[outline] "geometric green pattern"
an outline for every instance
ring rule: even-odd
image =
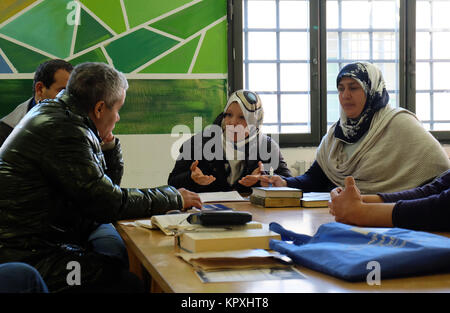
[[[81,10],[80,19],[80,24],[78,27],[74,53],[79,52],[96,44],[112,37],[112,34],[108,32],[105,28],[90,16],[85,10]]]
[[[140,29],[113,42],[105,47],[114,64],[115,68],[124,72],[131,72],[143,64],[169,49],[179,42],[146,29]]]
[[[119,34],[126,31],[126,27],[121,7],[120,0],[107,0],[107,5],[105,5],[105,0],[81,0],[82,3],[90,10],[101,20],[111,28],[115,33]],[[83,23],[80,24],[83,25]]]
[[[76,2],[67,0],[43,0],[39,2],[28,0],[1,0],[6,12],[0,15],[6,22],[0,29],[0,36],[3,40],[0,48],[19,73],[31,73],[42,60],[54,57],[77,62],[90,60],[110,63],[122,72],[136,75],[152,73],[177,74],[181,73],[189,75],[192,68],[196,74],[211,73],[226,75],[227,71],[226,20],[227,0],[204,0],[196,3],[191,0],[166,0],[162,1],[136,0],[108,0],[106,5],[105,0],[81,0]],[[16,75],[7,66],[1,65],[0,74]],[[80,4],[80,16],[78,26],[75,17],[76,9],[75,4]],[[104,54],[105,49],[108,55]]]
[[[96,49],[91,51],[78,57],[71,60],[70,59],[70,63],[74,66],[81,63],[88,62],[99,62],[108,63],[106,58],[104,54],[101,49],[102,48],[98,48]]]
[[[33,73],[38,65],[45,61],[49,59],[48,57],[13,43],[2,38],[0,38],[0,47],[7,56],[13,65],[19,72],[24,73]]]
[[[226,0],[205,0],[166,18],[151,24],[150,26],[181,38],[185,39],[215,21],[224,16],[224,12],[226,12],[227,6]],[[185,23],[189,20],[194,20],[198,23]]]
[[[0,34],[3,34],[39,49],[47,52],[59,58],[64,58],[69,56],[74,26],[67,23],[67,15],[69,11],[66,8],[67,4],[67,0],[47,0],[34,7],[17,18],[10,22],[0,29]]]
[[[177,124],[192,125],[194,115],[203,117],[204,124],[212,122],[225,106],[227,95],[227,0],[204,0],[196,2],[192,0],[38,0],[0,0],[0,49],[2,53],[0,57],[0,117],[31,96],[31,79],[36,68],[41,63],[54,57],[64,59],[75,65],[85,62],[102,62],[110,64],[128,76],[129,87],[125,104],[121,111],[121,120],[113,131],[118,134],[170,133],[172,127]],[[76,4],[80,4],[79,26],[75,22]]]
[[[187,73],[190,67],[193,57],[198,45],[200,39],[200,35],[199,35],[183,45],[183,46],[179,48],[142,70],[140,73]]]
[[[124,0],[124,4],[128,13],[128,18],[131,29],[132,28],[139,25],[168,12],[184,5],[192,1],[193,0],[174,0],[170,1],[162,0]]]
[[[194,67],[192,73],[222,73],[227,71],[227,64],[220,61],[227,58],[227,41],[226,37],[227,31],[227,25],[226,21],[223,21],[207,31],[200,50]]]

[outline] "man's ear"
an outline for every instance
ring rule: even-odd
[[[41,100],[42,100],[43,90],[45,87],[44,83],[42,81],[38,81],[35,85],[35,91],[34,98],[35,96],[35,101],[38,102]]]
[[[94,110],[94,114],[97,119],[99,119],[101,118],[106,107],[106,105],[104,101],[102,99],[95,104]]]

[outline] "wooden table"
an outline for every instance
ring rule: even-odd
[[[167,236],[158,230],[149,230],[141,227],[127,226],[117,223],[116,227],[126,244],[130,258],[130,269],[140,276],[142,267],[148,272],[152,279],[151,291],[155,292],[196,293],[262,293],[329,292],[450,292],[450,273],[444,274],[381,280],[381,285],[369,285],[365,282],[355,283],[348,282],[300,266],[296,267],[305,277],[305,279],[290,280],[279,280],[248,282],[214,283],[202,283],[195,273],[193,268],[175,255],[174,242],[173,236]],[[240,210],[252,212],[253,220],[264,223],[277,222],[287,229],[300,233],[313,235],[321,224],[335,221],[326,208],[263,208],[254,206],[248,202],[227,202],[227,206]],[[441,234],[449,237],[450,234]]]

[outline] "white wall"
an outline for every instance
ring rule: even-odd
[[[125,168],[124,176],[122,180],[122,187],[136,187],[141,188],[158,186],[167,184],[167,179],[169,174],[173,168],[175,160],[178,155],[178,150],[181,145],[189,136],[183,138],[173,137],[169,134],[161,135],[118,135],[122,145]],[[316,147],[300,147],[298,148],[283,148],[282,153],[293,175],[299,175],[310,166],[311,162],[315,159]],[[450,144],[444,147],[450,157]]]

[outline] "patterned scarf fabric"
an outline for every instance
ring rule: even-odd
[[[340,118],[336,126],[334,136],[339,139],[347,143],[356,143],[368,130],[375,113],[388,104],[389,100],[389,95],[386,90],[385,83],[380,70],[375,65],[368,63],[358,62],[346,65],[339,73],[337,77],[337,86],[343,77],[349,77],[354,79],[361,85],[365,92],[366,96],[366,102],[363,110],[359,117],[355,118],[348,118],[341,106],[340,109]]]
[[[244,160],[248,158],[248,154],[252,154],[250,151],[256,152],[258,140],[257,140],[263,121],[264,112],[262,106],[259,96],[255,93],[243,90],[238,90],[230,95],[226,106],[223,111],[222,115],[224,115],[230,105],[236,101],[239,105],[245,118],[247,125],[248,136],[240,141],[236,142],[231,138],[226,138],[225,123],[225,119],[223,118],[221,123],[222,131],[222,141],[226,160],[228,160],[229,168],[226,170],[229,171],[228,182],[232,185],[240,176],[243,170]]]

